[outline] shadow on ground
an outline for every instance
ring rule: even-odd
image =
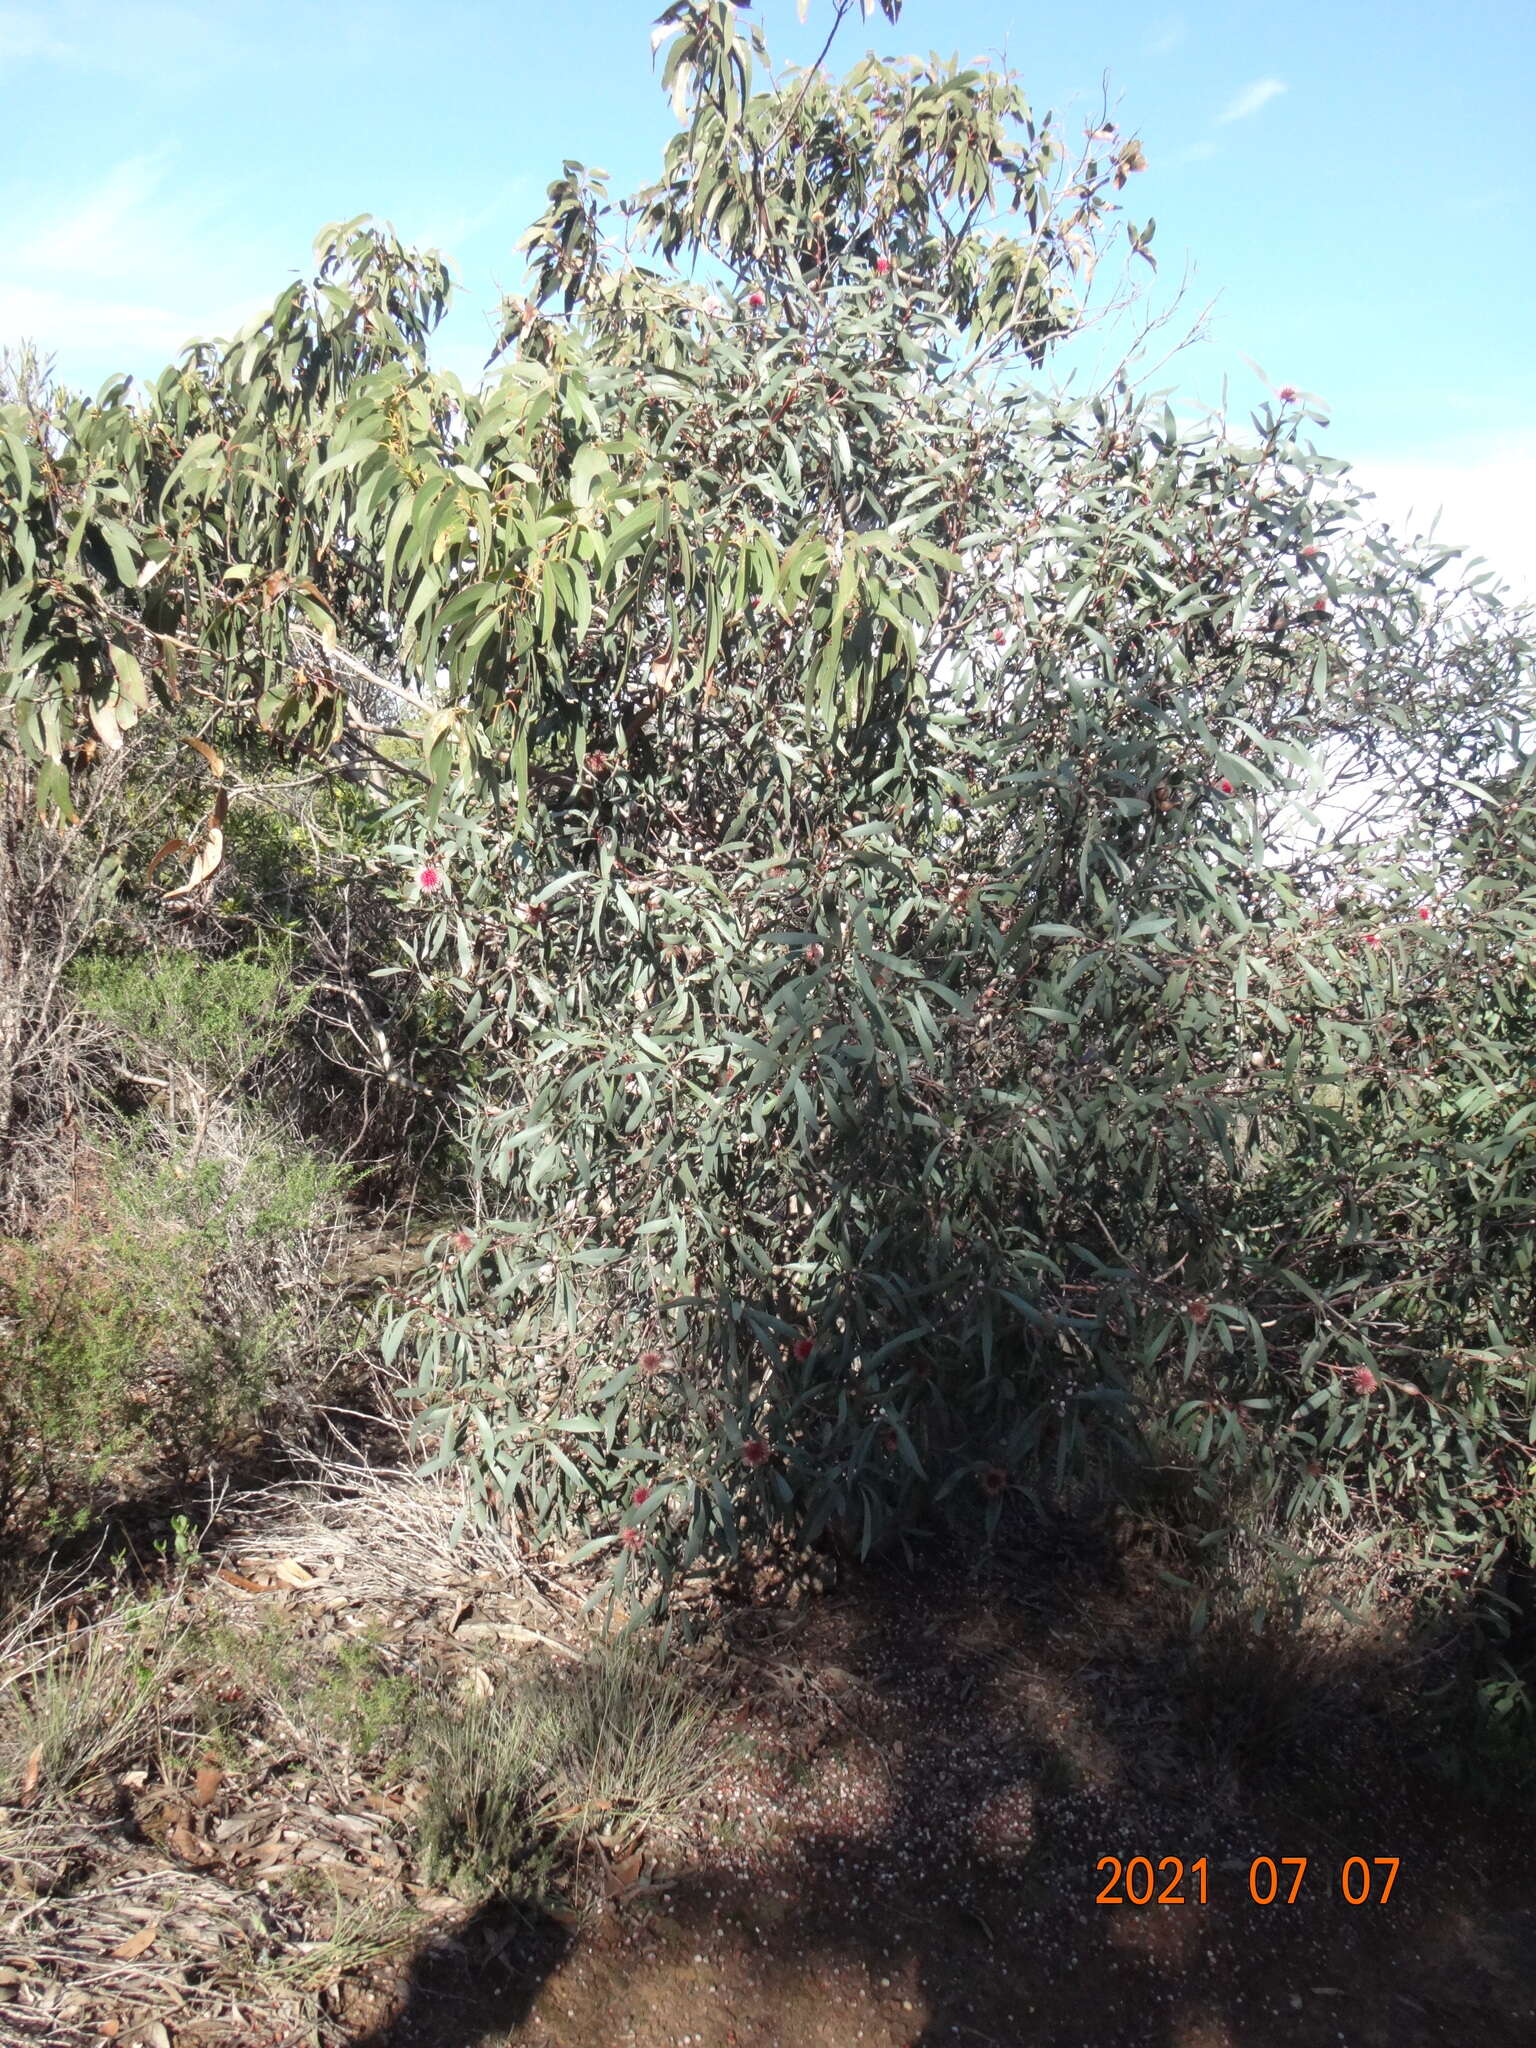
[[[352,2035],[356,2048],[663,2048],[684,2041],[728,2048],[1280,2048],[1404,2048],[1536,2041],[1536,1901],[1525,1817],[1474,1805],[1425,1772],[1402,1691],[1335,1669],[1276,1698],[1274,1670],[1228,1662],[1215,1685],[1146,1588],[1100,1560],[1032,1560],[983,1584],[943,1570],[863,1573],[804,1615],[746,1614],[738,1631],[745,1726],[783,1741],[783,1763],[760,1840],[729,1802],[718,1844],[660,1894],[609,1907],[577,1937],[492,1904],[415,1962],[390,2012]]]

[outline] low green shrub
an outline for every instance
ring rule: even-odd
[[[340,1742],[359,1763],[375,1759],[382,1751],[402,1748],[411,1735],[420,1710],[420,1683],[408,1674],[389,1668],[373,1643],[365,1639],[344,1643],[331,1654],[303,1687],[297,1709],[304,1719],[318,1723],[330,1738]]]
[[[326,1324],[320,1265],[332,1238],[341,1176],[253,1113],[224,1115],[204,1129],[204,1153],[191,1164],[161,1120],[148,1112],[110,1125],[83,1172],[76,1211],[33,1238],[0,1241],[0,1328],[5,1334],[8,1367],[0,1381],[0,1526],[34,1526],[45,1536],[78,1526],[100,1500],[154,1473],[186,1476],[278,1409],[294,1407],[314,1374]]]
[[[239,955],[216,957],[167,948],[150,957],[123,958],[102,950],[81,955],[71,970],[70,985],[81,1007],[113,1028],[126,1040],[206,1086],[228,1087],[275,1050],[309,997],[279,962]]]

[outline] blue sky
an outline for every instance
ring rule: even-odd
[[[1536,8],[1523,1],[1336,0],[1336,4],[1026,5],[1007,0],[908,0],[900,23],[849,21],[838,41],[843,66],[862,48],[1008,58],[1036,103],[1079,133],[1109,95],[1113,119],[1142,138],[1150,167],[1128,188],[1135,218],[1155,215],[1163,299],[1188,275],[1176,335],[1209,305],[1205,336],[1158,371],[1186,402],[1247,409],[1289,382],[1327,401],[1326,450],[1353,460],[1394,517],[1445,509],[1441,532],[1476,546],[1523,590],[1536,590],[1536,318],[1530,107],[1536,92]],[[380,0],[45,0],[0,9],[0,340],[34,339],[69,381],[93,387],[117,369],[151,374],[191,335],[227,331],[305,265],[312,237],[325,222],[370,210],[445,252],[465,285],[444,357],[465,372],[478,362],[497,292],[520,281],[513,245],[567,155],[606,167],[618,194],[653,174],[672,119],[652,75],[648,36],[660,0],[448,0],[427,10]],[[781,60],[810,57],[831,21],[831,0],[811,0],[803,28],[793,0],[764,0],[752,10]]]

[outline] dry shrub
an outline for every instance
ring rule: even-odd
[[[0,1231],[24,1232],[55,1207],[68,1188],[81,1133],[81,1107],[102,1079],[107,1036],[71,1001],[66,977],[113,885],[117,868],[104,825],[122,798],[123,772],[119,763],[106,764],[80,792],[78,821],[50,826],[38,821],[31,784],[0,730]]]
[[[464,1475],[455,1468],[426,1474],[408,1464],[378,1461],[349,1449],[325,1451],[297,1444],[290,1453],[305,1475],[243,1502],[246,1530],[274,1555],[308,1555],[317,1547],[333,1559],[358,1597],[388,1600],[457,1593],[473,1582],[524,1586],[534,1569],[509,1532],[471,1514],[472,1496]],[[406,1429],[400,1428],[400,1455],[407,1456]]]

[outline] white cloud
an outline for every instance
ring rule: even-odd
[[[82,72],[98,72],[152,83],[159,89],[184,89],[193,82],[238,67],[247,70],[263,45],[259,22],[242,24],[237,17],[252,10],[233,0],[220,9],[178,5],[172,0],[53,0],[45,7],[0,7],[0,76],[25,64],[51,64]]]
[[[1240,91],[1217,118],[1220,123],[1229,123],[1249,118],[1258,112],[1273,99],[1285,93],[1289,89],[1283,81],[1273,78],[1267,78],[1254,82]]]
[[[151,242],[164,242],[164,220],[156,220],[152,205],[165,177],[166,150],[154,154],[129,158],[111,168],[92,188],[32,228],[32,234],[11,249],[9,263],[21,269],[101,277],[139,273]]]
[[[1536,603],[1536,432],[1523,432],[1493,445],[1485,441],[1464,443],[1414,459],[1363,460],[1351,465],[1354,479],[1376,496],[1368,512],[1388,520],[1397,531],[1424,534],[1433,528],[1436,540],[1466,549],[1468,556],[1483,556],[1517,599]]]
[[[1187,22],[1183,14],[1174,14],[1161,21],[1145,47],[1147,55],[1158,56],[1170,54],[1185,42],[1188,32]]]
[[[189,336],[185,314],[151,302],[35,287],[0,285],[0,341],[11,342],[25,338],[34,342],[45,357],[77,347],[138,358],[146,352],[168,359]]]
[[[9,183],[0,192],[0,214],[28,229],[0,250],[0,345],[26,339],[56,361],[62,382],[93,389],[113,369],[156,372],[192,338],[230,332],[270,299],[270,285],[286,266],[264,265],[262,238],[229,234],[230,195],[211,182],[200,185],[175,175],[175,150],[169,145],[107,166],[90,182],[59,195],[41,177]]]
[[[0,10],[0,67],[31,61],[70,61],[74,55],[74,46],[56,36],[40,13],[8,8]]]

